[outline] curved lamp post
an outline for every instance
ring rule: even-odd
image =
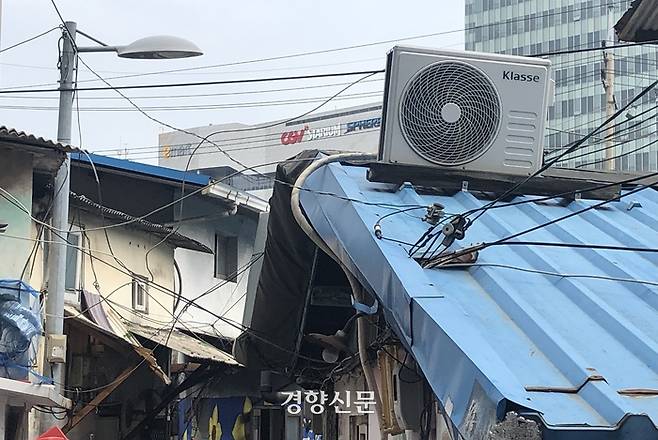
[[[73,106],[74,82],[77,52],[116,52],[119,57],[138,59],[168,59],[192,57],[202,55],[202,51],[193,43],[181,38],[170,36],[155,36],[143,38],[124,46],[110,46],[78,30],[76,22],[65,22],[66,29],[63,29],[63,42],[60,63],[59,107],[57,141],[68,146],[71,141],[71,126]],[[46,335],[63,335],[63,327],[66,255],[65,237],[55,234],[50,248],[48,260],[48,292],[46,304]],[[56,230],[63,231],[68,229],[68,221],[70,158],[68,155],[56,174],[54,188],[59,188],[54,195],[52,214],[52,227]],[[51,363],[56,390],[60,393],[64,380],[64,363]],[[90,47],[76,47],[75,39],[78,32],[100,45]],[[48,351],[52,347],[46,347]]]

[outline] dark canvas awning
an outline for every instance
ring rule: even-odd
[[[309,286],[315,250],[315,246],[299,227],[292,215],[290,204],[291,186],[301,173],[318,154],[317,150],[302,152],[296,159],[309,159],[308,161],[296,160],[280,164],[277,168],[273,193],[270,202],[270,213],[267,229],[267,237],[261,272],[255,296],[250,331],[242,334],[235,340],[234,353],[237,360],[249,368],[256,369],[267,368],[278,369],[287,367],[292,363]]]

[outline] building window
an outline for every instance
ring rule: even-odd
[[[231,281],[235,281],[238,263],[238,237],[217,233],[215,236],[215,247],[214,252],[215,256],[214,273],[215,278],[217,278]]]
[[[142,312],[148,312],[148,278],[138,275],[133,275],[132,284],[132,306],[134,310]]]
[[[65,290],[72,292],[78,292],[81,288],[81,282],[82,252],[80,251],[82,240],[80,231],[72,231],[67,233],[67,240],[68,244],[66,250],[65,286]]]

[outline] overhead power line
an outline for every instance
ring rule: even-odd
[[[268,106],[293,105],[318,102],[328,98],[324,97],[313,97],[281,100],[259,101],[253,101],[213,104],[204,104],[169,106],[140,106],[142,110],[157,111],[173,111],[226,109],[245,108]],[[56,106],[16,105],[8,104],[0,104],[0,109],[38,110],[36,111],[57,111],[60,109]],[[139,111],[133,107],[114,107],[107,106],[103,107],[80,107],[79,111],[92,112],[114,112]],[[348,100],[381,97],[383,92],[377,91],[372,92],[364,92],[344,95],[333,99],[335,100]]]
[[[164,74],[185,72],[208,69],[233,66],[280,60],[349,50],[380,45],[426,38],[451,34],[497,26],[507,23],[522,22],[528,18],[525,17],[519,17],[509,20],[479,25],[446,31],[430,33],[360,44],[320,50],[297,53],[271,57],[261,58],[211,65],[156,71],[116,76],[106,78],[109,80]],[[538,14],[531,19],[536,20],[561,14],[561,12]],[[599,5],[592,5],[574,9],[576,11],[584,11],[590,9],[598,9]],[[44,87],[52,83],[20,86],[15,86],[12,88],[26,87]],[[609,3],[612,4],[624,4],[625,0]],[[556,52],[555,56],[563,52]]]
[[[273,147],[282,147],[280,141],[275,141],[272,139],[265,139],[258,142],[263,142],[274,141],[270,143],[254,145],[253,143],[248,141],[231,143],[226,143],[222,141],[217,141],[224,147],[228,147],[238,145],[236,148],[224,148],[224,151],[231,152],[250,150],[250,151]],[[161,150],[164,145],[156,151],[135,152],[131,158],[131,160],[147,160],[165,158],[167,158]],[[198,156],[212,154],[216,154],[217,152],[212,144],[208,145],[204,144],[197,151],[194,156]],[[373,132],[371,131],[355,131],[349,133],[343,134],[338,137],[342,137],[364,135]],[[179,157],[186,158],[190,155],[187,154]],[[118,153],[114,156],[120,157],[122,155]],[[119,147],[113,151],[120,150]],[[276,137],[280,137],[278,133]],[[138,157],[134,157],[137,155],[141,155]]]
[[[631,150],[627,152],[616,155],[611,157],[599,159],[577,165],[576,168],[580,168],[588,166],[594,165],[611,161],[632,155],[638,153],[638,152],[658,143],[658,140],[655,140],[647,144],[642,145]]]
[[[508,269],[530,273],[566,278],[598,279],[608,281],[616,281],[626,283],[635,283],[645,285],[658,286],[658,281],[644,280],[633,278],[626,278],[594,274],[575,274],[542,270],[505,264],[495,263],[470,263],[462,264],[456,263],[449,266],[452,267],[462,267],[466,268],[475,267],[487,267]]]
[[[214,81],[152,84],[128,85],[124,85],[109,87],[105,86],[89,87],[66,89],[29,89],[33,85],[21,86],[15,86],[11,88],[0,89],[0,94],[37,93],[50,93],[64,91],[92,91],[113,90],[136,89],[165,88],[218,85],[238,84],[298,80],[359,75],[383,73],[384,69],[371,70],[331,73],[308,75],[303,75],[280,77],[256,78]],[[615,49],[630,46],[634,46],[637,44],[628,44],[624,45],[609,46],[605,49]],[[595,48],[583,49],[578,49],[575,51],[598,51],[604,49],[600,47]],[[552,55],[575,53],[569,49],[564,51],[551,53]],[[527,55],[533,57],[548,56],[544,54]]]
[[[107,78],[108,80],[128,78],[156,75],[168,73],[185,72],[217,68],[257,63],[281,60],[293,58],[338,52],[394,43],[428,38],[447,35],[495,26],[508,22],[523,22],[526,17],[518,17],[507,21],[472,26],[463,28],[390,39],[326,49],[311,51],[268,57],[225,63],[202,66],[191,67],[156,71],[112,77]],[[561,14],[561,12],[555,12],[551,13],[539,14],[531,19],[536,20]],[[599,8],[599,5],[592,5],[574,9],[574,11],[581,11]],[[620,1],[612,2],[609,4],[622,4],[626,2],[622,0]]]
[[[605,50],[623,48],[628,47],[639,46],[651,44],[657,44],[658,40],[651,40],[651,41],[611,45],[603,47],[594,47],[568,50],[548,52],[531,55],[529,56],[536,57],[546,57],[550,56],[570,54]]]
[[[227,80],[219,81],[194,82],[178,83],[152,84],[114,86],[87,87],[83,88],[41,89],[29,90],[30,93],[51,93],[65,91],[73,91],[77,92],[86,91],[113,90],[142,89],[155,88],[189,87],[194,86],[222,85],[255,83],[313,79],[375,74],[384,73],[383,69],[373,70],[329,73],[319,74],[291,76]],[[0,94],[6,94],[25,93],[27,90],[0,90]]]
[[[14,44],[5,48],[1,49],[0,52],[1,53],[5,52],[22,45],[30,42],[48,34],[53,31],[59,29],[58,25],[55,27],[41,33]]]
[[[227,152],[231,152],[247,150],[255,150],[272,147],[281,147],[279,139],[281,133],[269,133],[265,134],[239,137],[224,139],[218,141]],[[116,153],[117,156],[123,156],[127,153],[134,160],[141,160],[165,158],[166,157],[162,149],[165,147],[189,146],[190,142],[169,144],[129,149],[122,150],[119,148],[100,150],[100,151]],[[215,154],[214,146],[210,144],[205,144],[200,147],[195,156],[211,154]],[[640,130],[639,128],[634,131],[622,129],[615,132],[613,139],[623,137]],[[356,131],[348,133],[342,134],[336,137],[342,137],[372,133],[372,131]],[[579,157],[591,155],[601,150],[588,151],[577,156],[573,156],[560,160],[564,161]],[[645,137],[643,136],[617,143],[616,146],[621,146]],[[597,142],[588,144],[588,146],[593,146],[604,142],[608,137],[597,139]],[[652,116],[642,121],[643,124],[656,116]],[[327,128],[332,125],[314,127],[317,128]],[[647,127],[640,127],[645,130]]]
[[[206,98],[222,96],[254,95],[304,90],[317,89],[349,85],[349,82],[341,82],[337,83],[333,83],[312,85],[266,89],[257,89],[216,93],[204,93],[171,95],[153,95],[131,96],[131,100],[150,99],[156,100],[161,99],[192,98]],[[17,96],[0,96],[0,98],[13,99],[53,100],[59,100],[58,96],[36,96],[24,95]],[[79,100],[125,100],[120,96],[102,96],[81,96]],[[382,82],[385,78],[377,78],[369,80],[363,81],[360,83],[377,83]],[[28,89],[24,93],[31,93]]]
[[[461,256],[485,249],[493,246],[504,245],[509,245],[513,243],[512,240],[535,231],[546,228],[563,221],[585,213],[595,209],[598,209],[610,203],[632,195],[648,188],[654,187],[658,184],[658,180],[653,183],[639,186],[619,196],[604,200],[568,214],[509,235],[493,241],[483,243],[455,251],[450,254],[439,254],[437,258],[441,260],[434,260],[435,264],[430,263],[427,267],[433,267],[449,261],[454,261]],[[480,215],[491,209],[491,206],[485,205],[480,212]],[[643,250],[649,252],[654,252],[651,248],[644,248]]]

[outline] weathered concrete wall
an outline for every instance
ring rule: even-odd
[[[19,278],[34,243],[29,240],[33,237],[32,222],[27,214],[7,200],[4,193],[0,197],[0,223],[9,223],[5,234],[0,234],[0,278]],[[0,159],[1,166],[0,179],[0,186],[16,198],[31,214],[32,210],[33,175],[32,155],[13,150],[3,150]]]
[[[145,317],[142,313],[132,312],[132,277],[122,272],[130,271],[150,279],[155,283],[174,292],[173,248],[167,243],[159,244],[160,238],[130,226],[131,225],[106,229],[111,248],[102,230],[92,230],[103,225],[99,217],[71,210],[70,218],[76,226],[82,225],[82,229],[89,229],[85,234],[84,246],[95,258],[83,254],[82,282],[85,289],[92,292],[98,292],[93,284],[98,283],[98,289],[115,311],[125,318],[140,324],[155,327],[168,325],[173,320],[172,315],[174,298],[171,293],[164,292],[151,285],[148,289],[148,313]],[[148,269],[146,254],[153,248],[148,256]],[[122,268],[122,262],[128,270]],[[113,257],[112,252],[118,261]]]
[[[210,289],[221,285],[211,293],[195,301],[203,307],[236,323],[242,323],[249,270],[237,276],[237,281],[227,281],[214,277],[214,255],[183,249],[176,249],[175,254],[183,279],[183,297],[192,300]],[[253,248],[257,224],[256,220],[240,215],[226,217],[218,217],[196,222],[184,223],[179,230],[182,234],[195,239],[214,249],[215,233],[219,233],[238,237],[238,270],[248,265],[252,258]],[[212,333],[211,325],[215,323],[214,328],[217,333],[230,338],[238,337],[240,331],[236,326],[222,321],[217,321],[217,317],[191,305],[185,315],[187,325]]]

